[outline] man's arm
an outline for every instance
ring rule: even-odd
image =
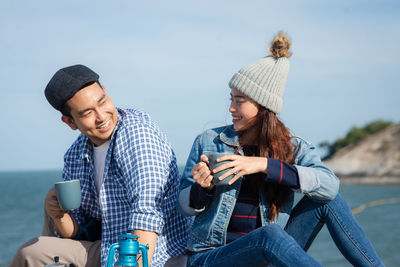
[[[157,233],[148,231],[140,230],[135,230],[134,233],[134,235],[138,236],[138,242],[146,246],[148,245],[149,248],[147,252],[148,256],[148,263],[150,267],[151,260],[154,253],[155,247],[156,245],[157,235],[158,237]],[[142,260],[139,260],[139,267],[143,266],[142,265]]]
[[[45,199],[45,207],[46,211],[53,221],[57,232],[64,238],[71,238],[75,237],[79,229],[79,226],[75,219],[67,212],[61,209],[59,205],[54,187],[52,187],[48,192]]]
[[[150,125],[146,123],[136,123],[133,128],[128,132],[130,145],[127,145],[120,163],[123,175],[126,179],[127,198],[131,201],[131,215],[128,228],[135,229],[134,233],[139,237],[139,242],[144,245],[149,245],[148,256],[149,262],[157,256],[155,250],[156,246],[157,236],[162,233],[166,219],[172,213],[175,208],[175,191],[173,187],[174,179],[178,179],[178,174],[176,166],[176,159],[170,146],[163,135]]]

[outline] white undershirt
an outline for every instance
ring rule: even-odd
[[[98,195],[100,191],[100,190],[103,180],[105,161],[108,149],[110,143],[110,139],[108,141],[101,145],[97,147],[93,146],[93,150],[94,154],[93,153],[94,159],[94,179]]]

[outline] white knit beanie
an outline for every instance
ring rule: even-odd
[[[283,102],[283,95],[290,65],[288,59],[291,55],[289,51],[291,43],[290,39],[283,33],[278,33],[271,43],[270,51],[271,55],[261,59],[253,63],[247,65],[234,74],[229,83],[230,88],[235,88],[261,105],[277,114],[281,113]]]

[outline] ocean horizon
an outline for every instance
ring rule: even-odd
[[[0,234],[1,238],[0,253],[0,267],[6,266],[11,260],[18,247],[26,241],[41,234],[43,219],[43,210],[44,198],[49,188],[56,182],[61,180],[61,170],[41,170],[28,171],[0,171]],[[353,185],[345,184],[340,187],[340,192],[352,208],[356,218],[359,222],[379,255],[387,266],[396,266],[400,261],[400,227],[398,223],[400,219],[400,184],[376,185]],[[323,265],[332,267],[351,266],[340,253],[329,235],[328,230],[324,227],[311,246],[308,253]],[[302,196],[296,193],[298,199]]]

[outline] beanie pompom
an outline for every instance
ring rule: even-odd
[[[287,35],[281,32],[279,32],[274,38],[271,43],[269,50],[272,56],[276,59],[283,57],[289,58],[292,54],[289,51],[291,45],[291,41]]]

